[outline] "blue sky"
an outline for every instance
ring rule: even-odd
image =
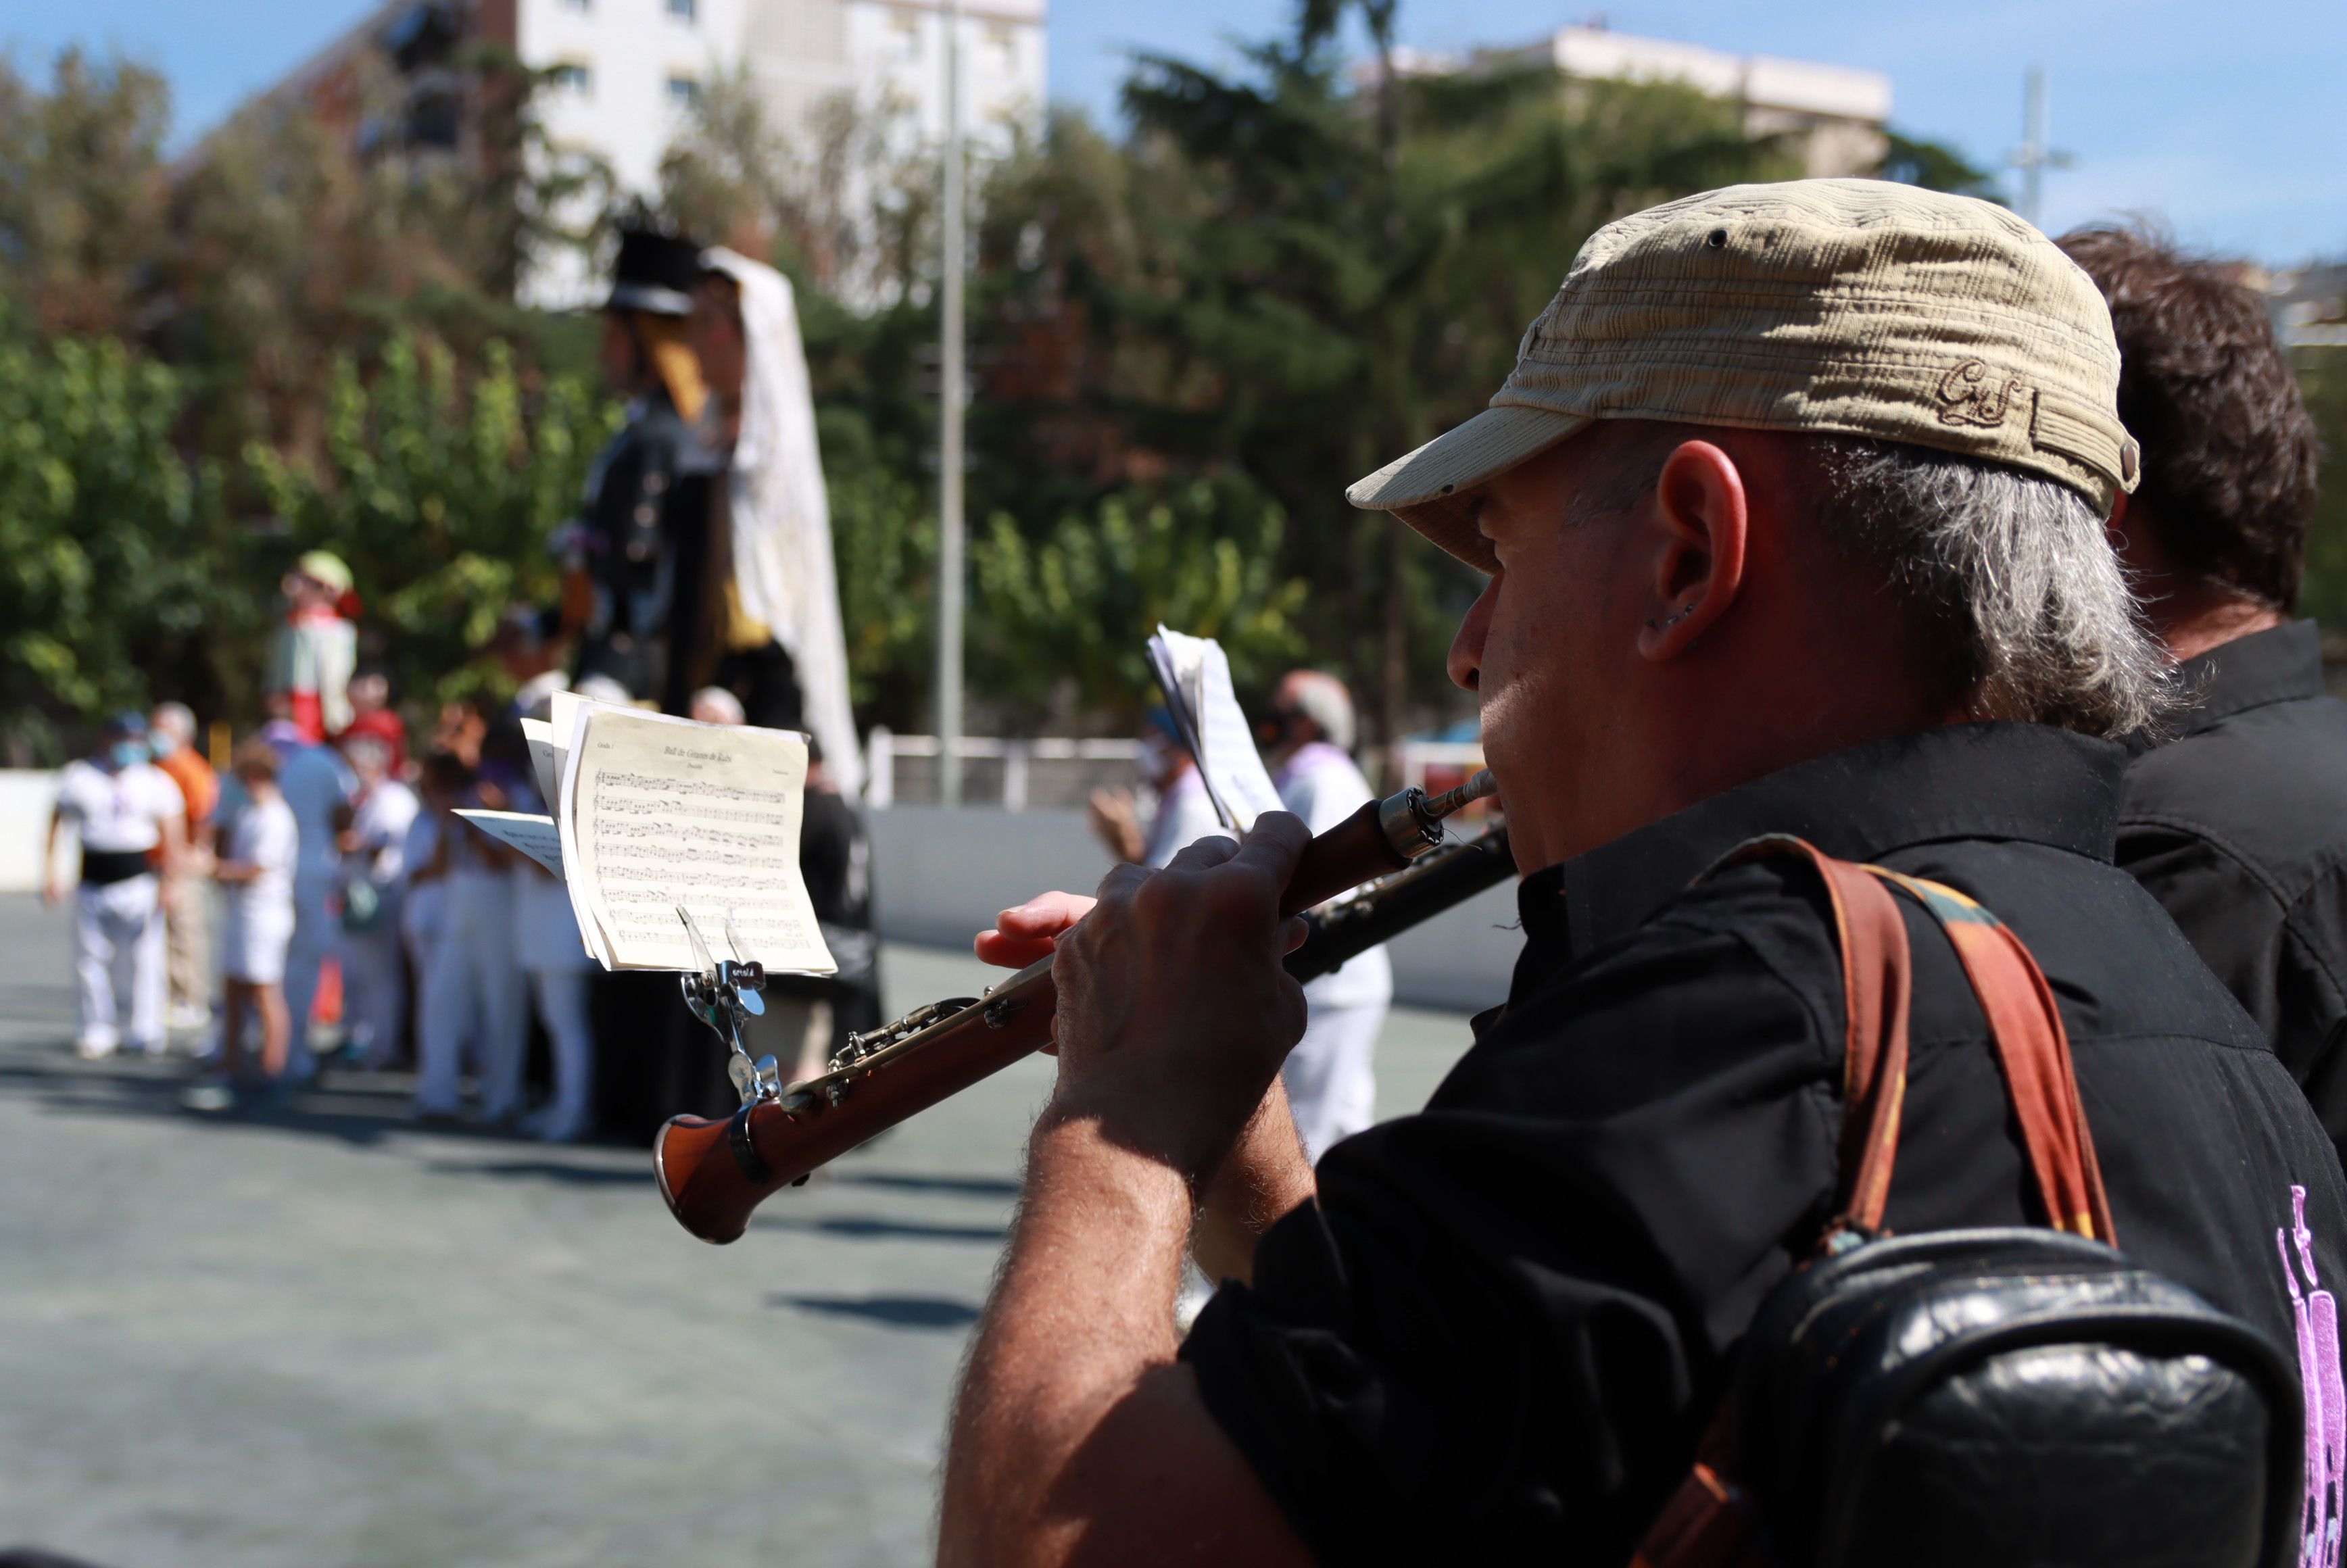
[[[1614,29],[1884,70],[1893,77],[1897,126],[1957,145],[1979,163],[1997,163],[2019,138],[2023,74],[2034,63],[2049,72],[2055,144],[2078,155],[2075,169],[2048,176],[2044,218],[2050,230],[2122,212],[2157,216],[2188,242],[2283,263],[2347,251],[2347,5],[2340,0],[1809,0],[1800,5],[1739,0],[1625,0],[1604,12]],[[116,46],[165,71],[178,93],[180,133],[202,128],[373,7],[369,0],[0,0],[0,38],[29,67],[67,41]],[[1113,0],[1051,0],[1052,97],[1112,116],[1125,51],[1137,46],[1211,61],[1229,58],[1229,39],[1259,36],[1287,25],[1286,0],[1185,0],[1178,6]],[[1526,0],[1403,0],[1403,40],[1430,50],[1524,41],[1590,11]]]

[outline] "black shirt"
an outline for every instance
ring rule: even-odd
[[[2203,694],[2168,744],[2137,746],[2120,817],[2116,859],[2162,903],[2208,964],[2264,1030],[2335,1141],[2347,1135],[2347,705],[2324,693],[2317,625],[2303,621],[2239,639],[2184,665],[2187,684]]]
[[[2123,1247],[2292,1346],[2295,1331],[2276,1237],[2301,1185],[2324,1281],[2347,1278],[2347,1197],[2332,1147],[2272,1051],[2151,898],[2110,863],[2125,754],[2118,746],[2039,726],[1989,723],[1930,732],[1809,761],[1715,798],[1522,882],[1524,947],[1509,998],[1422,1111],[1339,1143],[1318,1164],[1319,1198],[1277,1224],[1258,1245],[1255,1285],[1219,1291],[1184,1347],[1208,1406],[1322,1563],[1622,1563],[1680,1475],[1724,1388],[1727,1359],[1757,1305],[1812,1242],[1831,1206],[1844,1024],[1839,953],[1815,878],[1779,860],[1742,866],[1691,889],[1688,882],[1736,843],[1766,831],[1796,832],[1831,854],[1942,881],[1983,901],[2029,944],[2059,997]],[[1904,900],[1915,960],[1911,1069],[1887,1222],[1902,1233],[1972,1225],[2042,1224],[1981,1015],[1944,937]]]

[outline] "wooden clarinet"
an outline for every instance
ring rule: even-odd
[[[720,964],[683,979],[688,1006],[733,1042],[742,1107],[723,1122],[681,1115],[663,1125],[653,1146],[656,1179],[671,1212],[692,1235],[720,1245],[742,1235],[758,1203],[877,1134],[1040,1049],[1050,1040],[1056,998],[1048,958],[1014,974],[979,997],[937,1001],[868,1033],[853,1035],[819,1077],[783,1086],[772,1057],[751,1063],[740,1044],[739,1018],[761,1010],[754,991],[764,979],[754,965]],[[1487,770],[1454,790],[1430,797],[1414,787],[1377,802],[1307,845],[1281,905],[1293,917],[1377,878],[1387,880],[1325,913],[1309,940],[1287,958],[1290,972],[1307,979],[1512,875],[1504,828],[1446,845],[1442,819],[1496,788]]]

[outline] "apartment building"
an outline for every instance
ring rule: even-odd
[[[803,134],[826,98],[847,94],[866,111],[883,116],[900,151],[938,143],[947,131],[948,0],[392,0],[261,97],[304,97],[367,144],[390,138],[405,149],[462,153],[469,144],[473,102],[456,64],[466,40],[497,42],[548,78],[538,109],[551,148],[598,155],[612,170],[622,196],[655,194],[661,161],[708,82],[744,67],[766,96],[769,123],[786,138]],[[1039,123],[1046,97],[1046,0],[961,0],[958,30],[963,128],[978,144],[1007,145],[1017,125]],[[581,259],[540,267],[521,285],[525,302],[557,308],[595,302],[600,285]],[[405,107],[396,123],[359,123],[353,84],[362,62],[386,65],[401,85]]]
[[[1760,55],[1737,55],[1691,44],[1618,33],[1601,26],[1569,26],[1524,46],[1478,50],[1465,56],[1408,52],[1397,60],[1398,72],[1411,74],[1468,73],[1546,63],[1569,80],[1649,81],[1683,85],[1739,105],[1747,134],[1781,137],[1811,177],[1869,175],[1878,169],[1888,148],[1885,127],[1891,111],[1891,81],[1884,73]]]

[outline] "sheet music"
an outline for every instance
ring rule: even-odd
[[[455,813],[488,835],[528,856],[560,880],[565,878],[559,830],[551,815],[476,809],[458,808]]]
[[[556,815],[573,905],[589,948],[610,968],[687,969],[697,967],[677,907],[687,907],[718,957],[728,957],[723,934],[729,917],[750,958],[776,972],[835,973],[801,876],[798,852],[807,754],[805,736],[788,732],[702,724],[663,715],[578,703]]]
[[[1226,655],[1216,641],[1175,632],[1161,624],[1150,644],[1150,655],[1178,726],[1184,731],[1217,815],[1225,825],[1243,834],[1263,812],[1285,809],[1255,747],[1251,729],[1236,700]]]
[[[559,785],[568,747],[558,739],[556,728],[548,722],[525,717],[518,721],[528,744],[540,799],[547,804],[550,813],[559,793]],[[567,729],[561,733],[567,737]]]

